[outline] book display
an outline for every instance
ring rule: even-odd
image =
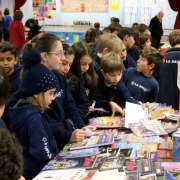
[[[174,132],[177,130],[180,116],[171,107],[156,103],[150,104],[149,110],[144,109],[140,106],[135,104],[127,103],[126,106],[126,117],[122,118],[118,116],[112,117],[106,117],[108,116],[93,118],[88,122],[98,128],[93,132],[89,129],[85,131],[86,137],[82,142],[70,143],[67,150],[61,150],[58,155],[45,166],[42,171],[34,180],[47,179],[61,179],[66,180],[70,179],[85,180],[115,180],[122,179],[131,180],[152,179],[156,180],[165,178],[168,179],[178,179],[180,176],[180,163],[176,162],[171,162],[173,158],[177,160],[180,138],[179,131],[172,137],[176,140],[176,144],[173,144],[170,132]],[[130,108],[134,108],[136,114],[134,117],[130,110]]]

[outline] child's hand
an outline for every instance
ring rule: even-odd
[[[150,109],[149,108],[149,102],[145,103],[143,103],[142,106],[143,109],[146,108]]]
[[[70,142],[75,142],[82,141],[84,139],[85,135],[85,134],[84,130],[80,129],[75,129],[77,130],[73,131],[70,139]]]
[[[89,113],[88,111],[87,115],[94,111],[94,107],[90,106],[89,107]]]
[[[95,126],[89,125],[84,127],[81,129],[86,130],[88,127],[91,131],[95,131],[97,128]]]
[[[109,104],[111,107],[112,112],[112,116],[114,116],[116,112],[119,112],[123,118],[125,114],[121,107],[117,104],[116,103],[111,101]]]

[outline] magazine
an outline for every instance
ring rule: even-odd
[[[119,116],[113,116],[115,117],[109,116],[104,116],[100,117],[97,117],[90,119],[89,120],[90,125],[93,125],[97,127],[98,128],[111,128],[124,127],[124,118],[122,118]]]
[[[81,142],[72,143],[70,146],[70,150],[80,149],[94,147],[108,145],[110,145],[114,143],[114,135],[112,134],[101,134],[99,135],[93,136],[85,138],[82,142]]]
[[[167,133],[161,126],[159,122],[158,121],[158,120],[145,121],[141,120],[139,122],[131,123],[129,123],[129,127],[135,135],[142,137],[147,136],[162,135],[166,135]]]

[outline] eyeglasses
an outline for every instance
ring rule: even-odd
[[[58,52],[47,52],[47,54],[54,54],[61,58],[61,60],[64,56],[65,52],[65,50],[62,50]]]

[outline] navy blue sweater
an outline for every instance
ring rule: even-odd
[[[149,102],[157,102],[158,93],[159,91],[159,87],[158,83],[153,76],[149,77],[144,76],[143,74],[138,72],[136,69],[137,68],[129,68],[125,70],[123,76],[123,81],[126,86],[128,89],[130,93],[133,98],[144,103]]]
[[[94,55],[97,55],[98,51],[95,45],[89,45],[92,50]]]
[[[171,106],[177,110],[178,110],[179,102],[179,98],[180,92],[178,87],[177,86],[177,78],[178,66],[178,62],[180,62],[180,48],[170,48],[172,49],[168,49],[165,54],[165,61],[163,65],[159,68],[158,80],[160,89],[158,99],[160,103],[165,103],[168,105],[173,105]]]
[[[94,55],[93,60],[93,62],[92,62],[95,70],[96,72],[100,70],[101,68],[101,64],[100,63],[101,59],[98,55]]]
[[[131,96],[128,90],[124,84],[122,80],[120,80],[116,86],[113,85],[109,87],[107,87],[104,81],[104,77],[101,72],[98,72],[99,79],[98,80],[98,87],[101,93],[101,95],[103,99],[109,101],[113,101],[123,108],[125,107],[125,105],[126,101],[137,104],[139,104],[138,101],[134,100]]]
[[[78,77],[77,77],[73,75],[71,79],[71,82],[69,84],[69,88],[73,98],[74,98],[76,105],[76,107],[80,116],[83,118],[86,118],[87,116],[88,111],[89,113],[89,105],[90,107],[92,103],[91,102],[88,98],[87,94],[85,93],[85,89],[81,83]]]
[[[132,67],[136,67],[136,63],[134,59],[131,57],[129,53],[127,53],[127,55],[126,60],[123,61],[124,67],[127,68]]]
[[[49,125],[47,116],[43,116],[40,109],[37,108],[30,105],[28,101],[22,99],[18,101],[18,102],[14,107],[9,109],[10,118],[11,124],[11,129],[16,135],[20,142],[23,147],[23,154],[24,162],[23,171],[23,175],[26,179],[27,180],[32,180],[41,170],[49,160],[55,156],[58,152],[58,150],[56,142],[50,129],[50,125]]]
[[[135,45],[133,45],[132,48],[128,49],[127,52],[134,60],[137,64],[137,60],[139,59],[139,52]]]
[[[21,67],[19,66],[14,66],[14,72],[10,75],[9,76],[10,85],[11,89],[11,94],[17,91],[20,84],[20,79],[19,74],[20,76]]]

